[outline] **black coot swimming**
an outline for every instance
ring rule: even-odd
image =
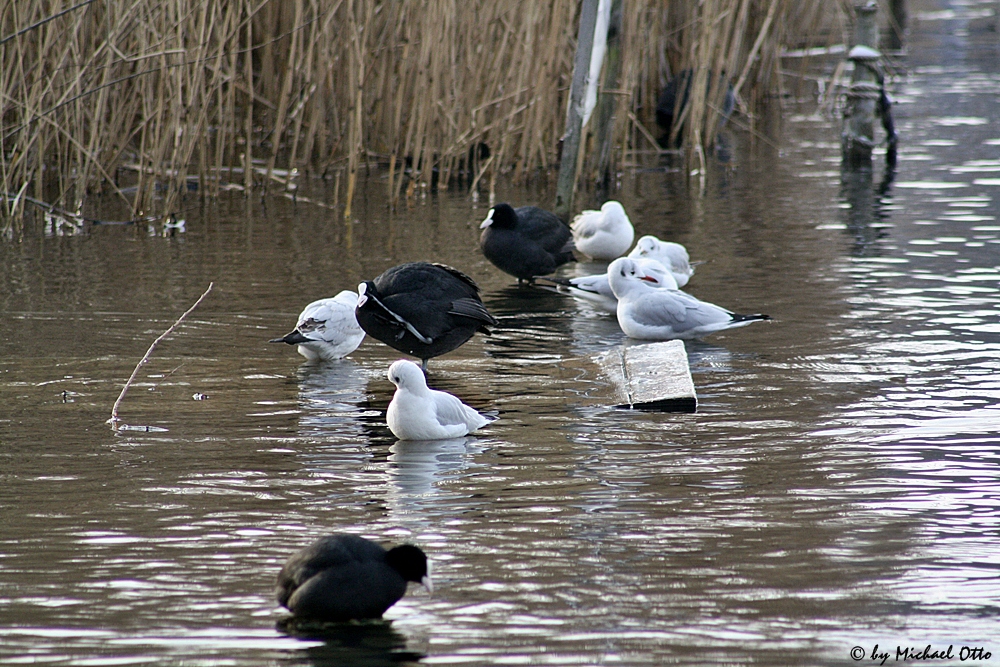
[[[515,209],[504,202],[493,207],[481,225],[480,246],[484,255],[496,266],[505,272],[518,278],[519,284],[525,281],[532,282],[535,277],[552,273],[558,266],[575,260],[573,253],[572,229],[554,214],[532,205]]]
[[[338,534],[324,537],[289,558],[278,575],[276,591],[277,601],[297,617],[325,621],[339,622],[357,619],[381,618],[384,612],[404,595],[409,581],[423,584],[428,592],[432,591],[428,560],[422,550],[412,545],[403,545],[387,550],[375,542],[354,535]]]
[[[428,359],[450,352],[463,344],[478,331],[489,335],[488,326],[497,325],[497,321],[487,310],[480,299],[478,286],[470,277],[449,266],[425,262],[413,262],[392,267],[373,280],[360,284],[356,318],[362,329],[369,335],[397,350],[421,359],[424,370]]]

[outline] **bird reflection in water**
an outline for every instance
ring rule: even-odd
[[[451,439],[414,441],[399,440],[389,448],[387,472],[392,484],[388,492],[388,503],[390,507],[404,513],[427,509],[431,506],[459,497],[442,489],[440,484],[458,475],[473,465],[472,458],[486,449],[477,438],[467,437]]]
[[[393,628],[391,622],[383,620],[359,621],[340,623],[327,623],[286,617],[278,622],[276,630],[290,636],[322,643],[310,645],[298,652],[288,664],[318,667],[382,667],[406,665],[416,665],[425,656],[420,652],[408,649],[406,636]]]
[[[358,418],[367,411],[367,388],[369,380],[368,373],[362,366],[348,359],[317,365],[303,364],[299,371],[299,436],[363,435],[363,429]]]

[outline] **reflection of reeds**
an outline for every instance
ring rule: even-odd
[[[493,189],[498,178],[526,179],[554,164],[563,127],[578,13],[577,1],[333,0],[9,0],[0,4],[1,183],[6,193],[26,193],[76,211],[91,193],[111,193],[137,214],[161,215],[175,209],[182,193],[195,185],[203,195],[213,195],[224,181],[250,188],[281,179],[282,169],[332,176],[345,185],[348,208],[359,172],[374,161],[387,165],[393,198],[436,183],[445,188],[459,177]],[[658,91],[669,75],[689,67],[695,75],[683,132],[688,147],[711,143],[728,81],[751,103],[775,88],[778,46],[789,31],[808,28],[828,3],[791,0],[629,0],[624,3],[621,72],[614,92],[636,120],[621,107],[613,116],[614,156],[645,144]]]

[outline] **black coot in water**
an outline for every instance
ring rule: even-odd
[[[480,298],[478,286],[470,277],[449,266],[424,262],[413,262],[392,267],[373,280],[359,284],[359,298],[355,314],[358,322],[367,334],[400,351],[421,359],[424,370],[428,359],[450,352],[463,344],[478,331],[489,334],[487,326],[498,324],[497,320],[487,311]]]
[[[574,261],[572,231],[557,215],[532,205],[515,209],[504,202],[493,207],[481,225],[480,246],[484,255],[496,266],[505,272],[518,278],[519,283],[526,281],[531,282],[537,276],[550,274],[560,265]]]
[[[378,618],[404,595],[409,581],[423,584],[428,592],[432,591],[428,560],[422,550],[412,545],[401,545],[388,550],[374,542],[354,535],[339,534],[324,537],[290,557],[278,575],[276,591],[277,601],[298,617],[333,622]]]

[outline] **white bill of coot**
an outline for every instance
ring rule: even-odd
[[[381,618],[385,611],[404,596],[408,581],[422,584],[429,593],[433,592],[430,562],[420,548],[412,545],[401,545],[387,550],[377,543],[355,535],[337,534],[323,537],[290,557],[285,563],[277,577],[276,600],[296,617],[331,622]]]
[[[668,290],[657,288],[651,285],[648,277],[635,260],[628,258],[619,258],[609,265],[608,274],[611,288],[618,300],[617,318],[622,331],[631,338],[650,340],[692,339],[723,330],[747,325],[755,321],[770,320],[769,316],[760,314],[746,315],[737,314],[710,303],[705,302],[678,290]]]
[[[616,201],[606,201],[599,210],[586,210],[577,215],[571,224],[575,247],[580,252],[594,259],[610,261],[623,255],[629,250],[634,238],[634,228],[621,204]]]
[[[688,282],[694,272],[694,268],[690,261],[689,254],[683,245],[667,241],[662,241],[653,235],[647,235],[640,238],[627,256],[634,259],[639,258],[648,258],[657,260],[669,269],[674,276],[679,288],[683,288]]]
[[[314,301],[306,306],[299,316],[295,329],[283,337],[272,339],[268,342],[276,343],[281,342],[297,346],[297,351],[310,362],[330,361],[342,358],[356,350],[364,339],[365,333],[358,323],[355,314],[358,298],[355,292],[345,290],[332,297]]]
[[[524,206],[516,209],[504,202],[491,208],[481,226],[480,247],[485,257],[501,270],[517,278],[519,283],[533,281],[535,277],[550,274],[559,266],[574,260],[572,230],[555,214],[535,206]]]
[[[414,363],[406,360],[398,360],[389,367],[387,377],[397,388],[388,408],[386,418],[390,431],[401,440],[440,440],[461,437],[486,425],[492,421],[450,393],[431,389],[427,385],[423,371]]]

